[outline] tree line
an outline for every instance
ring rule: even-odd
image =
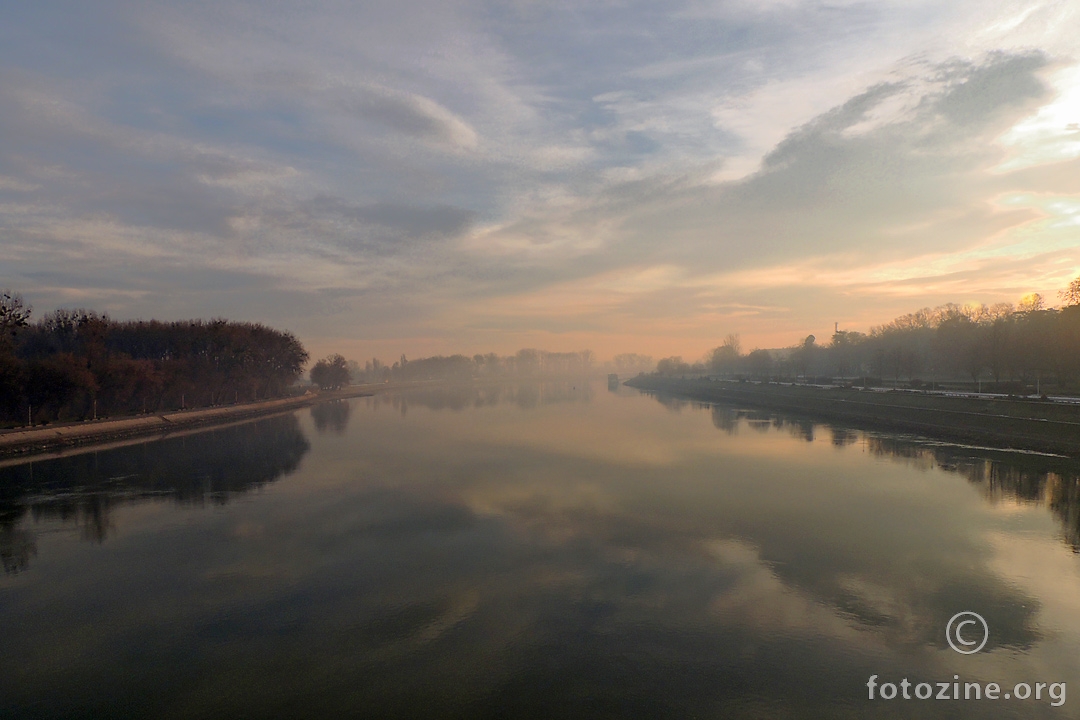
[[[446,356],[441,355],[410,360],[403,354],[392,364],[385,363],[377,358],[367,361],[363,367],[357,361],[349,361],[339,354],[331,355],[317,362],[311,371],[311,380],[324,389],[334,389],[350,382],[358,384],[425,380],[464,381],[479,378],[560,377],[580,377],[594,372],[595,357],[592,351],[566,352],[552,352],[535,349],[521,349],[514,355],[500,356],[495,353],[468,355],[458,354]]]
[[[86,419],[273,398],[285,395],[301,374],[309,356],[296,336],[258,324],[222,320],[158,321],[116,321],[88,310],[58,310],[31,322],[31,309],[16,292],[4,291],[0,293],[0,420],[8,425]]]
[[[826,344],[811,334],[792,347],[775,350],[755,349],[743,355],[739,335],[729,335],[701,361],[691,364],[676,356],[659,360],[656,371],[665,375],[711,375],[720,377],[834,382],[838,380],[871,385],[919,387],[941,384],[1008,393],[1080,392],[1080,277],[1061,293],[1062,306],[1050,308],[1039,294],[1026,295],[1019,303],[948,305],[918,310],[864,332],[837,330]]]

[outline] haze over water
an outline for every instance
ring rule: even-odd
[[[1080,693],[1080,561],[1077,557],[1077,462],[922,444],[908,438],[830,427],[794,418],[652,398],[623,387],[612,393],[597,382],[422,389],[337,403],[210,432],[0,468],[0,614],[5,620],[0,715],[20,717],[1075,717],[1076,698],[1055,709],[1046,701],[867,701],[866,679],[923,681],[1066,682]],[[944,626],[959,611],[979,612],[991,627],[984,652],[962,657],[947,646]]]

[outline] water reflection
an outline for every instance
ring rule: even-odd
[[[349,422],[352,404],[347,400],[333,400],[321,403],[312,406],[310,411],[316,430],[320,433],[331,432],[338,435],[344,434]]]
[[[872,627],[898,626],[897,601],[903,596],[907,641],[945,645],[939,630],[957,606],[956,598],[979,597],[990,625],[995,628],[990,647],[1029,648],[1041,637],[1033,618],[1040,601],[1018,592],[1018,588],[988,582],[978,552],[972,554],[969,567],[959,566],[942,573],[948,583],[935,588],[923,587],[919,597],[911,595],[910,576],[895,573],[895,567],[858,568],[856,581],[852,576],[853,568],[837,568],[835,555],[828,561],[835,569],[822,573],[811,549],[798,543],[780,542],[774,546],[764,539],[776,533],[755,531],[753,535],[762,559],[770,563],[788,587],[799,587]],[[729,437],[737,437],[742,430],[779,430],[807,443],[826,432],[834,447],[841,449],[858,444],[875,457],[913,467],[922,472],[937,470],[964,477],[991,504],[1047,507],[1061,528],[1061,537],[1073,553],[1080,553],[1080,464],[1073,460],[1033,454],[1011,453],[942,444],[911,437],[868,432],[781,414],[726,405],[709,405],[712,425]],[[666,408],[699,407],[694,402],[656,395],[655,399]],[[925,515],[910,519],[923,534],[928,531]],[[918,629],[910,627],[914,615],[922,615]],[[939,562],[929,552],[923,562]],[[944,544],[955,548],[955,541]],[[925,583],[925,565],[921,570]]]
[[[33,533],[16,527],[17,519],[11,522],[6,518],[0,521],[0,557],[5,573],[14,574],[28,569],[30,560],[37,552],[36,540]]]
[[[187,512],[182,528],[145,525],[126,542],[64,547],[41,535],[35,547],[12,534],[4,537],[13,566],[29,557],[31,571],[1,579],[0,608],[19,675],[0,676],[0,714],[143,716],[602,717],[1042,717],[1048,706],[867,705],[862,689],[868,675],[1007,682],[1077,680],[1079,574],[1039,504],[1075,506],[1075,466],[1063,460],[990,456],[761,412],[685,403],[674,414],[639,396],[600,392],[583,402],[572,384],[560,389],[458,388],[355,400],[340,435],[328,429],[294,475],[248,502]],[[969,662],[947,649],[942,629],[951,615],[964,609],[983,612],[994,631],[986,653]],[[1016,573],[1048,558],[1063,572]]]
[[[925,470],[937,468],[962,475],[981,489],[988,502],[1043,506],[1050,509],[1062,527],[1063,539],[1075,553],[1080,553],[1080,472],[1075,461],[1045,456],[1018,454],[998,460],[972,454],[970,450],[954,446],[931,446],[893,437],[870,434],[866,435],[866,447],[874,454],[900,460]]]
[[[530,409],[542,406],[567,403],[589,403],[593,397],[593,388],[591,382],[579,380],[549,380],[532,382],[446,385],[415,388],[404,391],[375,395],[367,399],[366,403],[373,408],[391,406],[405,416],[409,403],[432,410],[448,410],[460,412],[470,408],[492,407],[505,404],[513,405],[523,409]]]
[[[849,428],[837,427],[831,427],[832,440],[832,444],[837,447],[842,447],[856,443],[860,437],[859,433]]]
[[[814,442],[817,424],[806,419],[785,416],[758,410],[749,410],[732,406],[695,404],[695,407],[707,409],[711,414],[712,424],[729,436],[737,436],[741,428],[747,428],[763,433],[772,430],[783,430],[793,437],[808,442]],[[849,431],[840,431],[839,436],[835,430],[832,435],[834,444],[841,446],[854,442],[857,436]],[[670,407],[671,400],[658,398],[665,407]]]
[[[25,571],[37,545],[32,531],[19,527],[28,516],[37,522],[53,519],[78,526],[83,539],[102,543],[113,529],[112,514],[116,507],[147,499],[169,499],[182,505],[224,504],[233,496],[267,484],[296,469],[309,447],[295,416],[290,414],[188,436],[173,437],[117,449],[81,453],[0,468],[0,552],[6,573]]]
[[[950,444],[943,444],[911,437],[859,431],[853,428],[816,422],[780,414],[725,405],[709,405],[713,426],[730,436],[737,436],[741,428],[759,430],[780,429],[799,439],[812,442],[820,430],[828,431],[833,445],[840,448],[862,441],[868,451],[877,456],[905,463],[923,470],[939,469],[959,474],[981,489],[989,502],[1044,506],[1050,510],[1062,527],[1063,539],[1075,553],[1080,554],[1080,464],[1073,460],[1043,455],[968,448]],[[672,407],[673,398],[655,396],[664,407]],[[682,400],[678,407],[685,407],[690,402]]]

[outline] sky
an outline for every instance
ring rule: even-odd
[[[357,358],[547,349],[699,357],[729,333],[741,334],[743,348],[789,346],[812,333],[825,340],[835,328],[863,331],[907,312],[948,302],[1005,303],[1037,291],[1050,301],[1080,272],[1080,2],[978,0],[559,2],[217,0],[213,2],[0,2],[0,285],[21,292],[39,316],[59,307],[89,307],[119,319],[213,317],[260,322],[293,331],[316,357],[333,351]]]

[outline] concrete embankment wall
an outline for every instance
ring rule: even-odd
[[[375,390],[358,385],[331,393],[313,394],[267,401],[94,421],[53,425],[0,432],[0,458],[52,451],[70,447],[108,442],[130,438],[158,436],[181,430],[218,425],[287,411],[328,400],[369,395]]]
[[[638,389],[709,402],[717,402],[798,413],[829,420],[919,434],[953,441],[997,447],[1030,450],[1080,457],[1080,407],[1039,401],[966,398],[903,392],[872,392],[849,388],[824,388],[790,385],[682,379],[642,376],[625,383]]]

